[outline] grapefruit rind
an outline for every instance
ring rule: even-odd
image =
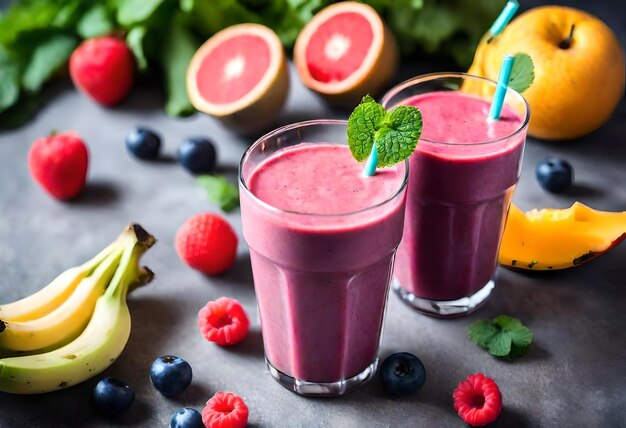
[[[331,5],[322,10],[303,28],[296,41],[294,48],[294,62],[297,70],[305,86],[321,95],[330,102],[341,105],[353,105],[359,102],[362,97],[368,93],[375,94],[381,91],[394,75],[397,67],[399,57],[397,44],[392,33],[385,25],[378,13],[369,5],[348,1]],[[370,23],[373,34],[372,44],[362,64],[353,74],[344,80],[327,83],[316,80],[311,74],[306,60],[306,50],[311,38],[322,24],[332,17],[342,13],[359,13]]]
[[[188,66],[186,79],[188,95],[192,104],[196,109],[219,119],[226,125],[235,128],[244,133],[252,132],[262,129],[275,117],[286,100],[289,84],[289,79],[286,59],[282,44],[277,35],[269,28],[259,24],[248,23],[231,26],[217,33],[200,46],[192,58]],[[270,63],[262,78],[252,90],[238,100],[229,103],[221,104],[212,103],[202,96],[198,89],[196,76],[202,64],[203,59],[214,49],[228,39],[244,35],[254,35],[260,37],[266,42],[270,52]]]

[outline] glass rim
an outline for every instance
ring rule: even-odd
[[[301,216],[325,218],[347,217],[367,212],[385,205],[400,196],[407,186],[409,177],[409,159],[404,160],[404,164],[405,168],[402,182],[398,189],[382,201],[373,205],[357,210],[344,213],[332,214],[324,214],[308,213],[278,208],[258,198],[248,187],[243,175],[243,168],[244,164],[249,158],[253,150],[265,141],[282,133],[304,127],[326,125],[338,125],[347,126],[348,121],[339,119],[316,119],[314,120],[302,121],[282,126],[261,136],[252,144],[248,147],[242,156],[239,163],[238,180],[240,186],[244,191],[255,203],[272,212]]]
[[[398,84],[386,92],[383,96],[381,103],[385,108],[389,108],[387,105],[391,98],[397,95],[402,91],[412,86],[429,81],[446,78],[472,79],[489,83],[496,86],[497,82],[487,78],[462,72],[433,72],[410,78]],[[523,132],[524,129],[528,126],[530,118],[530,109],[528,104],[522,94],[511,88],[507,88],[507,94],[511,93],[520,98],[525,108],[526,113],[522,124],[513,133],[496,139],[471,143],[456,143],[436,141],[420,137],[420,141],[422,141],[436,145],[451,146],[479,146],[496,144],[512,138]]]

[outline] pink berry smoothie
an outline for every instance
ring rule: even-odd
[[[308,382],[331,383],[345,380],[361,373],[376,362],[382,325],[395,251],[401,239],[404,216],[406,169],[405,163],[379,171],[374,177],[363,177],[363,165],[355,161],[345,145],[325,143],[301,143],[278,151],[253,168],[244,180],[241,202],[244,237],[249,245],[256,293],[259,306],[266,357],[270,365],[287,376]]]
[[[487,121],[490,102],[456,91],[440,91],[420,94],[401,103],[417,106],[423,114],[423,132],[416,150],[410,159],[410,174],[403,241],[399,247],[394,274],[402,288],[418,297],[438,301],[449,301],[471,296],[489,284],[495,271],[499,245],[512,195],[519,175],[526,132],[515,132],[522,128],[523,121],[514,110],[505,105],[500,121]]]

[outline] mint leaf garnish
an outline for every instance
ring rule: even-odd
[[[239,203],[239,194],[238,187],[226,180],[223,176],[202,175],[197,178],[198,184],[206,190],[210,202],[218,204],[223,211],[227,212],[231,211],[237,207]]]
[[[375,142],[378,156],[377,167],[388,167],[404,160],[411,156],[418,142],[422,128],[422,119],[421,112],[415,106],[399,106],[388,112],[370,96],[366,95],[350,116],[347,129],[348,144],[355,159],[360,162],[367,159]]]
[[[503,357],[514,358],[524,354],[528,351],[534,334],[517,319],[505,315],[501,315],[492,320],[480,320],[473,323],[468,326],[468,337],[478,346],[488,350],[489,353],[497,357]]]
[[[349,146],[353,156],[359,162],[366,160],[370,153],[374,142],[376,131],[380,129],[387,113],[385,109],[370,96],[366,95],[358,106],[354,110],[350,116],[348,123],[347,132]]]
[[[509,80],[509,87],[520,93],[522,93],[528,89],[532,85],[535,76],[534,69],[534,65],[530,56],[524,53],[519,53],[514,56],[514,61]]]

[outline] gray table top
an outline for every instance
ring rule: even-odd
[[[139,222],[160,240],[144,260],[157,274],[156,281],[130,296],[133,327],[130,340],[120,359],[103,374],[124,379],[135,388],[137,401],[125,416],[109,420],[95,414],[89,398],[96,379],[69,389],[41,396],[13,396],[0,393],[0,427],[168,426],[170,416],[179,406],[201,407],[219,389],[243,395],[250,409],[250,427],[463,427],[452,406],[452,390],[470,373],[483,372],[497,381],[504,396],[504,411],[493,427],[626,426],[626,300],[625,273],[626,244],[580,268],[557,272],[526,274],[501,269],[495,293],[483,308],[468,318],[446,321],[423,317],[403,305],[395,295],[390,296],[381,355],[404,350],[418,355],[427,366],[428,382],[416,396],[394,399],[384,393],[378,379],[345,397],[334,399],[306,399],[283,389],[266,371],[247,246],[242,242],[235,268],[223,276],[208,278],[186,267],[177,257],[172,243],[178,226],[195,213],[214,210],[194,180],[173,162],[141,163],[127,155],[122,139],[131,127],[141,123],[162,133],[166,154],[173,155],[182,138],[191,135],[208,135],[218,143],[221,170],[235,179],[237,163],[249,141],[230,133],[202,114],[186,120],[167,118],[158,107],[161,101],[158,91],[140,87],[117,109],[102,109],[73,90],[55,89],[56,97],[27,127],[0,135],[0,302],[11,301],[36,291],[58,273],[97,252],[131,220]],[[624,101],[611,121],[599,131],[577,142],[555,143],[528,140],[523,172],[514,200],[523,208],[568,206],[577,199],[599,209],[626,210],[626,105]],[[25,159],[31,142],[52,130],[77,130],[90,146],[91,160],[88,185],[82,197],[68,204],[49,199],[31,180]],[[465,336],[468,322],[500,314],[515,315],[535,332],[531,353],[513,363],[498,361],[473,345]],[[251,333],[243,343],[227,350],[203,340],[196,326],[196,312],[208,300],[226,295],[240,299],[252,320]],[[177,398],[166,399],[152,388],[148,376],[151,361],[163,354],[176,354],[188,360],[194,369],[193,385]],[[568,158],[576,170],[576,187],[568,195],[556,196],[541,191],[533,176],[535,161],[552,153]],[[343,117],[345,113],[331,111],[293,77],[291,94],[279,123],[322,117]],[[226,215],[241,237],[239,211]],[[405,67],[403,74],[412,75],[428,71],[425,67]]]

